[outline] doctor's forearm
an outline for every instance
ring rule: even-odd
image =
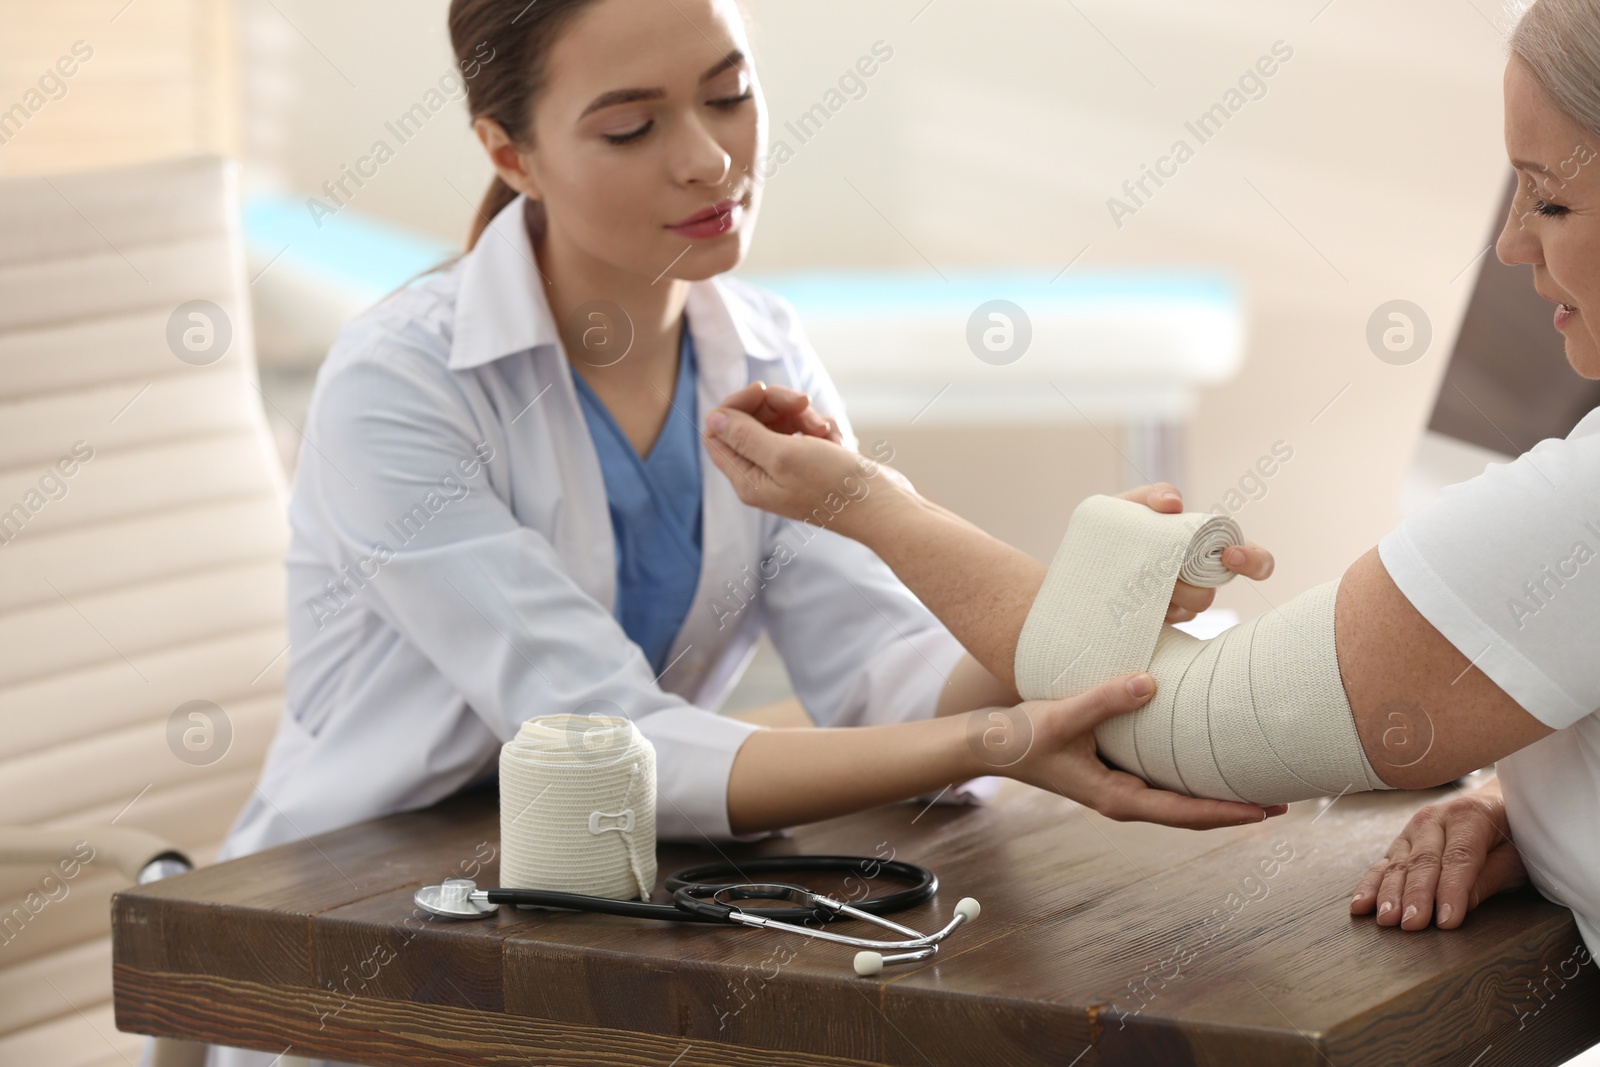
[[[912,494],[884,494],[877,508],[851,516],[848,507],[839,517],[855,520],[840,531],[871,548],[993,676],[1010,686],[1019,635],[1048,570],[1045,565],[945,509]]]
[[[999,680],[968,652],[956,665],[940,693],[934,714],[938,716],[954,715],[982,708],[1014,705],[1023,701],[1011,679]]]
[[[737,752],[728,783],[728,811],[732,832],[743,834],[819,821],[918,796],[994,770],[978,761],[966,742],[966,717],[951,716],[882,726],[838,728],[764,729],[749,734]]]

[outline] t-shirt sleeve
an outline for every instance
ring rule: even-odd
[[[1480,477],[1446,488],[1379,542],[1380,557],[1391,578],[1419,612],[1480,670],[1529,713],[1553,729],[1563,729],[1600,708],[1600,412],[1588,415],[1567,438],[1546,440],[1513,462],[1491,465]]]

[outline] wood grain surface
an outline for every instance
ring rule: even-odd
[[[1450,1065],[1555,1065],[1600,1040],[1600,973],[1587,960],[1570,914],[1529,891],[1487,901],[1459,931],[1399,932],[1347,914],[1355,880],[1430,793],[1374,794],[1301,804],[1265,824],[1206,833],[1107,821],[1059,797],[1011,783],[986,807],[899,805],[811,826],[755,844],[659,847],[661,877],[688,863],[762,855],[845,853],[905,859],[932,867],[942,879],[936,899],[896,918],[922,930],[943,925],[959,897],[978,897],[984,912],[933,960],[862,979],[852,972],[850,949],[768,932],[506,908],[484,921],[431,920],[412,905],[414,888],[458,875],[497,885],[498,821],[493,794],[475,794],[119,893],[113,904],[117,1022],[121,1029],[378,1065],[535,1063],[557,1065],[839,1064],[956,1065]],[[836,883],[840,896],[859,896],[868,885]]]

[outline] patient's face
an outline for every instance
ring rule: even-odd
[[[742,17],[733,0],[601,0],[584,8],[553,44],[533,116],[533,147],[526,160],[549,219],[546,244],[556,255],[594,274],[614,271],[651,280],[664,276],[696,280],[736,267],[748,246],[760,194],[755,180],[765,139],[765,111],[750,60]],[[731,202],[741,205],[737,211],[696,227],[673,227],[707,208]]]
[[[1564,336],[1568,361],[1584,378],[1600,378],[1600,136],[1577,123],[1556,105],[1519,58],[1511,58],[1505,74],[1505,136],[1508,154],[1519,177],[1519,187],[1497,246],[1499,256],[1506,264],[1531,264],[1535,288],[1555,305],[1553,324]]]

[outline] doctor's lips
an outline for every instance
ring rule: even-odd
[[[669,224],[666,228],[681,237],[692,239],[704,239],[718,236],[734,231],[742,220],[747,198],[739,200],[727,200],[704,209],[676,223]]]
[[[1578,313],[1578,308],[1572,304],[1555,300],[1542,292],[1538,292],[1540,296],[1557,304],[1558,306],[1554,314],[1554,326],[1559,331],[1571,321]]]

